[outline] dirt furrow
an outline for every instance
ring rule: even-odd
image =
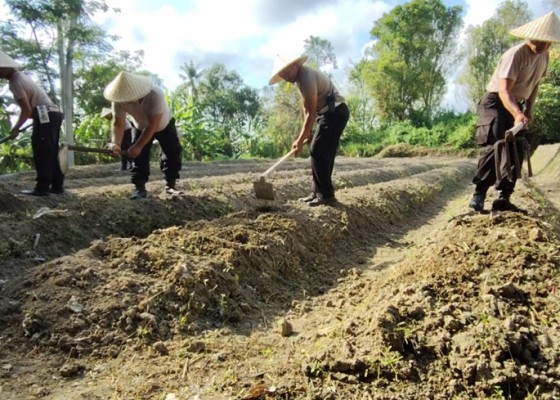
[[[391,235],[382,231],[384,226],[400,223],[405,213],[417,214],[418,221],[423,219],[420,212],[427,202],[438,202],[440,198],[448,198],[472,172],[472,164],[470,169],[451,167],[430,171],[393,181],[389,185],[381,183],[346,189],[340,192],[341,205],[333,209],[310,209],[297,203],[277,213],[261,214],[240,213],[207,222],[190,223],[181,228],[169,228],[156,232],[144,239],[109,239],[96,243],[92,248],[38,267],[24,284],[26,291],[33,293],[5,321],[11,325],[26,315],[35,322],[35,330],[26,333],[39,348],[52,349],[77,358],[92,356],[115,356],[132,346],[143,352],[165,340],[169,352],[175,346],[184,346],[186,340],[198,343],[197,336],[224,326],[241,331],[251,332],[256,321],[270,319],[286,312],[292,303],[310,295],[318,295],[336,286],[340,271],[363,262],[362,258],[354,259],[357,250]],[[70,298],[88,310],[77,315],[67,309]],[[12,344],[14,350],[27,342],[14,340]],[[126,344],[132,339],[136,344]]]
[[[277,192],[278,203],[268,204],[268,213],[249,195],[253,178],[258,175],[254,165],[220,165],[213,176],[193,167],[186,185],[189,201],[154,197],[133,210],[125,196],[127,184],[79,175],[66,204],[77,219],[43,220],[43,229],[66,226],[69,241],[95,228],[99,237],[88,248],[64,253],[68,255],[15,274],[3,267],[0,284],[0,363],[0,393],[2,398],[82,399],[255,399],[468,399],[472,398],[553,399],[560,397],[560,362],[558,337],[560,249],[556,223],[558,212],[539,186],[539,178],[519,183],[514,198],[529,214],[473,214],[467,209],[475,163],[463,160],[342,160],[335,176],[339,206],[312,208],[293,200],[307,191],[306,160],[295,160],[271,179]],[[15,203],[6,202],[25,224],[33,209],[28,201]],[[537,170],[555,168],[552,154]],[[64,240],[56,234],[46,246],[53,249]],[[108,227],[122,234],[115,238],[101,233]],[[21,232],[15,220],[11,220],[13,232]],[[29,244],[29,240],[19,251],[22,259]]]

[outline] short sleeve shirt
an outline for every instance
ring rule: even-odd
[[[337,89],[328,76],[322,72],[305,66],[301,66],[297,81],[298,88],[302,97],[304,100],[312,96],[317,96],[317,112],[322,113],[326,111],[327,105],[327,96],[332,92],[335,96],[335,105],[341,104],[345,101],[344,97],[340,95]]]
[[[510,79],[514,81],[511,92],[517,101],[525,100],[529,98],[531,94],[542,78],[546,75],[549,58],[548,52],[539,54],[535,54],[525,42],[511,48],[502,55],[490,81],[487,86],[487,91],[492,92],[499,92],[499,79]]]
[[[32,108],[39,106],[47,106],[52,108],[57,107],[51,100],[43,89],[30,78],[26,75],[19,71],[15,71],[9,79],[9,89],[12,93],[15,101],[18,101],[26,96]]]
[[[164,93],[162,89],[156,86],[154,86],[148,94],[138,102],[136,101],[120,103],[112,103],[112,109],[113,115],[123,118],[126,118],[126,113],[130,115],[133,121],[134,126],[139,129],[145,129],[149,124],[149,117],[152,115],[163,114],[162,118],[159,124],[156,128],[156,132],[162,131],[169,123],[171,119],[171,113],[169,108],[165,101]]]

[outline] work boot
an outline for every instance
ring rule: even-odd
[[[169,180],[166,182],[165,193],[171,195],[175,195],[182,194],[183,192],[179,190],[176,189],[176,180]]]
[[[136,189],[134,190],[133,194],[130,198],[131,200],[135,200],[142,199],[147,197],[147,191],[144,186],[136,186]]]
[[[317,196],[316,193],[310,193],[308,196],[300,198],[297,200],[300,202],[308,203],[316,199]]]
[[[494,200],[492,204],[492,211],[494,212],[503,211],[507,211],[518,212],[526,214],[527,211],[518,207],[512,203],[511,203],[510,199],[510,195],[500,193],[497,199]]]
[[[49,191],[50,193],[55,194],[64,194],[65,191],[64,190],[63,186],[52,186]]]
[[[469,203],[469,207],[473,209],[478,212],[482,212],[484,209],[484,203],[486,195],[485,193],[475,191],[471,200]]]
[[[337,203],[337,199],[333,196],[334,197],[327,198],[317,197],[314,199],[308,202],[308,206],[313,207],[324,205],[329,206],[335,206]]]
[[[44,197],[49,196],[49,192],[47,191],[40,190],[36,188],[35,188],[31,190],[22,190],[21,193],[24,194],[32,196],[40,197]]]

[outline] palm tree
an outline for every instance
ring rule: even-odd
[[[184,90],[188,96],[192,97],[193,101],[196,101],[197,96],[198,86],[204,70],[200,66],[199,64],[195,64],[191,59],[188,63],[184,63],[179,69],[185,74],[179,74],[180,78],[182,78],[185,82],[179,86],[179,91]]]

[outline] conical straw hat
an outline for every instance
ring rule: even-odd
[[[526,39],[547,42],[560,42],[560,20],[553,11],[543,16],[517,28],[510,31],[511,34],[518,37]]]
[[[22,67],[21,64],[18,63],[1,50],[0,52],[0,68],[13,68],[18,69]]]
[[[112,117],[112,110],[111,108],[103,107],[101,112],[100,115],[101,118],[105,118]]]
[[[274,63],[272,76],[269,81],[269,85],[273,85],[277,83],[282,80],[280,73],[292,64],[297,63],[301,65],[307,60],[307,56],[290,57],[290,56],[277,55]]]
[[[114,102],[127,102],[136,100],[142,98],[149,93],[153,85],[149,78],[123,71],[118,74],[116,78],[108,84],[104,91],[104,97],[108,100]]]

